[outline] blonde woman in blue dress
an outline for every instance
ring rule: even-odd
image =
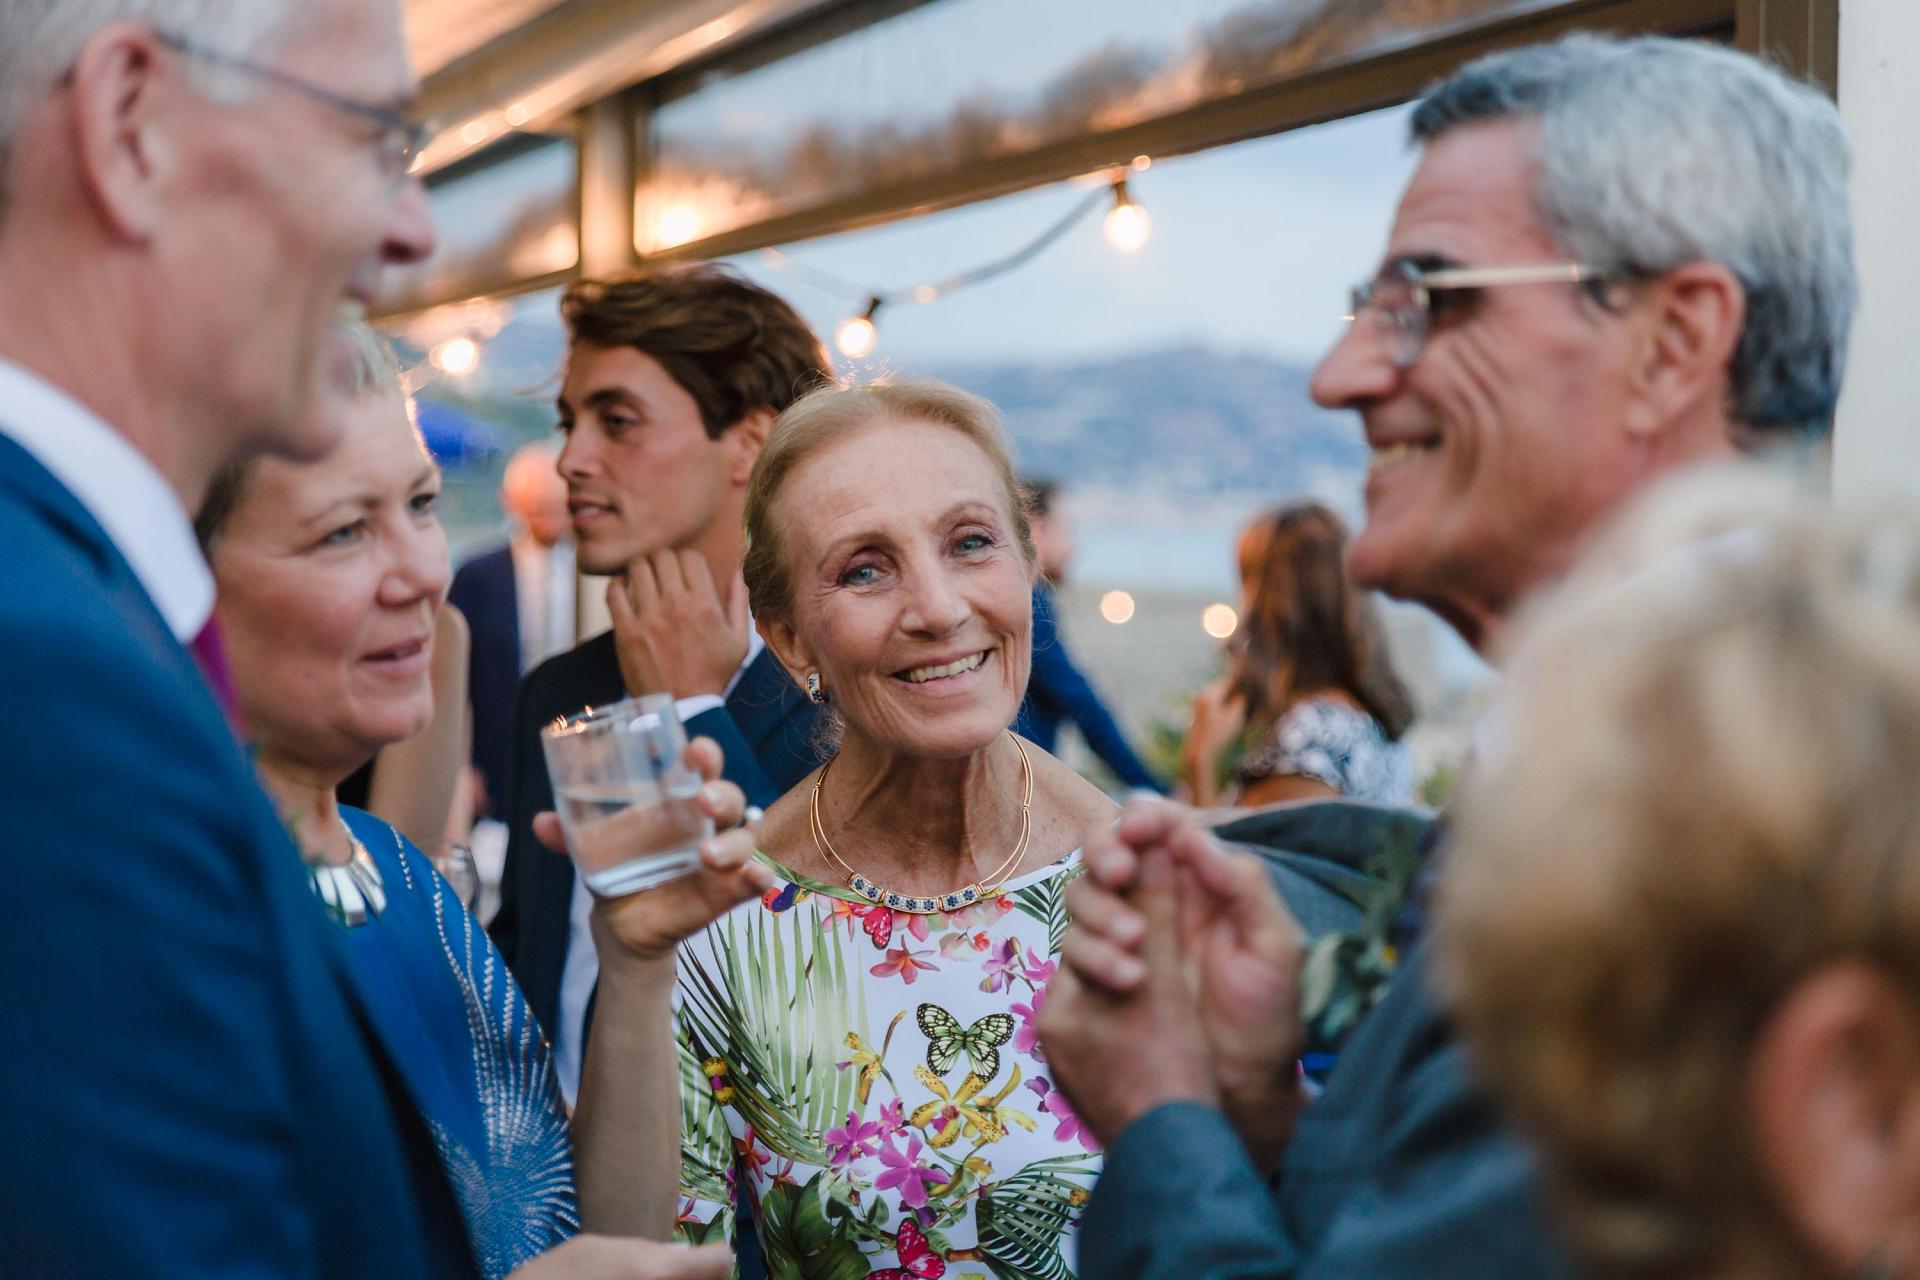
[[[777,882],[761,900],[737,908],[681,947],[678,997],[683,1071],[682,1238],[701,1241],[729,1235],[735,1189],[745,1192],[773,1275],[945,1278],[1071,1275],[1073,1229],[1098,1169],[1097,1148],[1053,1085],[1033,1032],[1067,923],[1061,891],[1076,872],[1080,833],[1115,816],[1114,802],[1048,754],[1009,732],[1029,676],[1033,553],[1018,487],[992,407],[941,383],[905,382],[815,393],[783,414],[755,468],[749,488],[747,581],[757,629],[795,680],[832,713],[838,751],[766,814],[759,847]]]

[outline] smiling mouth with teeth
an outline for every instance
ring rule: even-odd
[[[978,668],[986,659],[987,653],[983,651],[949,664],[915,668],[899,674],[897,678],[913,684],[919,684],[934,680],[958,675]]]
[[[1377,471],[1426,456],[1436,452],[1439,446],[1438,440],[1424,442],[1398,442],[1375,448],[1370,455],[1367,469],[1371,472]]]

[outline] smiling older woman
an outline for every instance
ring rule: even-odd
[[[757,627],[789,673],[834,715],[838,753],[766,814],[760,850],[781,884],[713,925],[682,948],[679,999],[687,1084],[682,1233],[699,1241],[732,1231],[730,1185],[745,1186],[773,1273],[864,1274],[875,1264],[930,1277],[959,1262],[1052,1275],[1070,1263],[1072,1228],[1099,1165],[1094,1146],[1049,1081],[1032,1032],[1066,925],[1061,890],[1076,872],[1079,833],[1115,815],[1112,801],[1049,755],[1009,732],[1029,676],[1033,555],[1019,491],[994,412],[985,402],[938,383],[905,382],[814,393],[782,415],[749,485],[747,581]]]
[[[305,857],[316,892],[344,929],[350,980],[407,1098],[423,1118],[465,1220],[473,1256],[482,1276],[718,1276],[729,1262],[641,1242],[578,1235],[572,1136],[581,1143],[581,1208],[590,1227],[664,1235],[671,1216],[670,1183],[654,1187],[629,1175],[673,1143],[674,1115],[651,1104],[645,1084],[602,1071],[571,1136],[546,1045],[500,956],[451,888],[407,838],[372,815],[335,803],[335,786],[380,748],[417,734],[434,712],[430,668],[436,619],[449,581],[447,543],[433,506],[442,481],[415,428],[392,355],[370,329],[347,330],[353,357],[342,381],[314,411],[335,415],[343,437],[335,451],[313,463],[261,458],[218,477],[197,524],[219,587],[217,609],[243,719],[255,745],[257,770]],[[617,917],[646,936],[681,937],[766,885],[770,877],[750,865],[751,837],[740,831],[711,842],[701,872],[663,891],[618,903]],[[605,1016],[611,1040],[643,1044],[628,1060],[671,1073],[671,954],[615,945],[603,960]],[[743,799],[721,783],[701,800],[723,825],[738,819]],[[718,772],[718,753],[707,742],[691,753],[710,779]]]

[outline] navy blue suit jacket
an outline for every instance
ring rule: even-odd
[[[1133,751],[1124,734],[1083,673],[1077,668],[1059,636],[1053,594],[1049,587],[1037,584],[1033,592],[1032,659],[1027,694],[1014,727],[1016,732],[1050,752],[1054,751],[1061,723],[1070,721],[1078,727],[1090,748],[1129,788],[1166,791]]]
[[[507,810],[514,700],[521,677],[521,648],[517,586],[510,548],[503,547],[468,560],[454,576],[447,599],[464,615],[471,633],[468,692],[473,714],[471,759],[484,778],[489,814],[502,818]]]
[[[571,861],[546,849],[531,833],[533,815],[555,805],[538,735],[541,727],[558,717],[626,697],[612,633],[607,631],[536,667],[522,683],[515,711],[508,802],[509,841],[500,909],[489,928],[537,1018],[552,1037],[567,947],[574,873]],[[690,719],[688,735],[712,737],[724,751],[724,775],[741,787],[751,804],[768,807],[822,761],[817,742],[821,717],[769,651],[763,651],[746,670],[725,704]]]
[[[1221,1113],[1197,1104],[1172,1104],[1148,1113],[1116,1136],[1079,1234],[1081,1280],[1480,1280],[1484,1277],[1573,1280],[1578,1273],[1549,1228],[1533,1164],[1471,1079],[1464,1053],[1427,990],[1424,946],[1409,953],[1383,998],[1348,1041],[1322,1095],[1303,1112],[1278,1170],[1259,1171]]]
[[[289,840],[199,673],[114,545],[80,503],[22,448],[0,436],[0,647],[8,671],[0,708],[0,1231],[0,1275],[254,1277],[472,1275],[461,1221],[430,1140],[353,1002],[342,941],[316,902]]]

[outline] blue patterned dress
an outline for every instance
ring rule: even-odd
[[[579,1231],[568,1124],[547,1045],[500,953],[423,853],[382,820],[344,805],[340,813],[379,869],[387,900],[383,912],[345,931],[355,984],[382,1042],[428,1124],[462,1213],[482,1276],[495,1280]]]
[[[1366,712],[1337,697],[1310,696],[1296,701],[1282,714],[1266,742],[1252,745],[1240,764],[1239,775],[1243,784],[1269,777],[1291,775],[1316,779],[1348,798],[1386,805],[1405,805],[1415,801],[1413,757],[1405,745],[1388,737],[1382,725]]]

